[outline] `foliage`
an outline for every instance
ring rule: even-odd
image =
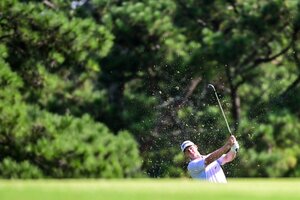
[[[39,178],[43,177],[58,178],[101,177],[105,178],[126,177],[132,177],[140,175],[140,160],[136,143],[128,131],[119,131],[115,136],[104,124],[95,122],[87,113],[76,117],[66,114],[61,116],[55,113],[64,113],[67,111],[58,109],[66,103],[68,99],[77,97],[78,101],[91,101],[101,93],[94,95],[91,86],[94,76],[100,70],[97,60],[106,55],[111,45],[112,36],[104,27],[96,25],[92,20],[84,20],[74,18],[70,20],[64,12],[56,12],[45,8],[42,4],[28,3],[23,3],[4,1],[1,5],[3,25],[1,52],[0,87],[0,121],[0,176],[7,178]],[[127,153],[128,157],[123,157],[119,152]]]
[[[241,150],[237,159],[225,169],[230,176],[263,177],[281,177],[296,176],[300,174],[299,127],[300,58],[299,50],[300,4],[296,1],[277,0],[273,1],[243,0],[220,1],[198,0],[112,0],[68,1],[60,0],[44,1],[2,0],[0,6],[0,168],[1,177],[39,178],[44,177],[131,177],[140,176],[140,170],[151,177],[178,177],[185,176],[186,161],[179,149],[180,142],[188,138],[198,143],[201,153],[206,154],[221,146],[229,134],[212,90],[207,88],[207,83],[214,83],[230,125],[241,144]]]

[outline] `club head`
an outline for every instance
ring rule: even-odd
[[[213,89],[215,92],[215,88],[212,84],[208,84],[208,87],[214,88]]]

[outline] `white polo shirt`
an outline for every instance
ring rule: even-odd
[[[207,166],[205,166],[205,158],[209,156],[210,155],[205,155],[207,156],[201,156],[203,157],[190,161],[190,163],[188,165],[188,171],[191,177],[195,179],[202,179],[207,180],[211,182],[222,183],[227,183],[226,177],[221,166],[223,160],[225,156],[226,155],[223,155],[218,159]]]

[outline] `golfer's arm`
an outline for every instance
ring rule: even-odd
[[[226,164],[227,163],[232,161],[236,156],[236,152],[234,151],[229,151],[224,157],[223,162],[222,160],[222,165]]]
[[[211,163],[218,159],[219,158],[224,154],[230,149],[230,145],[226,144],[225,145],[211,153],[205,160],[205,166],[207,166]]]

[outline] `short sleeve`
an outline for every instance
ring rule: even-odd
[[[224,158],[226,155],[224,154],[219,158],[217,160],[218,164],[221,165],[222,165]]]

